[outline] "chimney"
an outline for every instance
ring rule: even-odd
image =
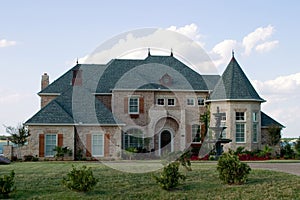
[[[45,89],[49,84],[49,75],[48,77],[47,73],[45,73],[42,75],[41,86],[41,90]]]

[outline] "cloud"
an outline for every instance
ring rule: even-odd
[[[263,53],[263,52],[267,52],[273,49],[277,46],[278,46],[279,41],[278,40],[274,40],[274,41],[262,43],[262,44],[256,46],[255,50],[258,52]]]
[[[253,81],[254,86],[262,93],[267,94],[284,94],[284,95],[288,94],[292,95],[296,94],[300,94],[300,73],[295,73],[297,74],[293,74],[285,76],[280,76],[272,80],[262,81]]]
[[[244,54],[247,55],[249,55],[254,47],[259,43],[259,42],[264,41],[270,37],[274,32],[274,27],[270,25],[266,26],[268,27],[260,27],[258,28],[254,31],[250,33],[246,36],[243,38],[242,45],[244,46],[245,50]]]
[[[3,47],[1,48],[5,47],[14,46],[18,43],[15,41],[10,41],[3,39],[1,40],[0,41],[0,48]]]
[[[219,66],[225,63],[230,59],[231,53],[234,49],[237,49],[239,44],[238,43],[236,40],[224,40],[213,47],[213,48],[209,53],[213,61],[216,66]]]

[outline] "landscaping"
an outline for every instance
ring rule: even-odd
[[[162,170],[150,173],[138,173],[132,174],[119,171],[110,168],[98,162],[83,162],[46,161],[42,162],[14,162],[9,165],[1,165],[0,176],[9,175],[13,169],[16,176],[14,177],[16,190],[10,194],[10,198],[17,199],[297,199],[300,195],[300,176],[297,176],[284,173],[265,170],[252,169],[245,184],[241,185],[231,185],[223,184],[219,178],[216,162],[192,162],[192,171],[187,171],[184,167],[180,166],[180,172],[186,176],[185,181],[180,183],[178,186],[168,191],[161,188],[156,182],[153,176],[159,176]],[[93,171],[93,175],[99,181],[92,190],[85,193],[71,190],[62,184],[62,181],[72,169],[72,164],[78,169],[85,165]],[[159,161],[134,161],[145,163],[145,167]]]

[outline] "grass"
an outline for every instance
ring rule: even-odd
[[[223,184],[219,181],[215,163],[204,163],[194,162],[192,165],[193,171],[188,172],[182,169],[182,173],[186,174],[187,180],[181,184],[175,190],[169,191],[162,190],[155,182],[152,176],[160,172],[142,173],[136,174],[121,172],[110,168],[100,163],[96,163],[88,162],[84,163],[80,162],[18,162],[8,165],[0,165],[0,175],[9,173],[13,169],[17,173],[15,178],[17,190],[9,197],[17,199],[115,199],[215,199],[299,199],[300,195],[300,177],[284,173],[265,170],[252,170],[249,176],[249,181],[244,185],[231,186]],[[62,177],[66,175],[71,169],[73,164],[76,166],[86,165],[92,168],[94,174],[99,180],[99,182],[93,191],[86,193],[82,193],[71,191],[61,185]]]

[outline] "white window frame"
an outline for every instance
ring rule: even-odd
[[[156,101],[156,105],[161,106],[165,106],[165,99],[163,98],[157,98]],[[163,104],[159,104],[159,100],[163,100]]]
[[[252,141],[254,142],[252,143],[258,143],[258,123],[257,122],[253,122],[252,127],[253,137]],[[254,125],[255,127],[256,125],[256,133],[255,130]]]
[[[201,97],[197,97],[197,102],[198,106],[205,106],[205,98]],[[199,104],[199,101],[200,99],[203,100],[203,104]]]
[[[128,99],[128,113],[131,114],[139,114],[139,97],[137,96],[130,96]],[[130,106],[131,108],[130,103],[131,99],[137,99],[137,112],[131,112],[130,110]]]
[[[236,143],[246,143],[246,124],[244,123],[236,123],[235,132],[235,139]],[[237,141],[237,125],[239,124],[244,126],[243,140],[244,139],[243,141]]]
[[[170,106],[175,106],[176,104],[176,99],[174,98],[168,98],[167,101],[167,105]],[[174,102],[174,104],[169,104],[169,100],[173,100]]]
[[[92,156],[97,157],[103,157],[104,155],[104,147],[105,143],[104,138],[105,140],[104,135],[103,133],[93,133],[92,136],[91,146],[92,152]],[[94,151],[94,136],[99,136],[101,137],[102,135],[102,150],[101,148],[102,153],[101,155],[95,154]]]
[[[47,155],[47,136],[51,136],[55,135],[56,144],[54,145],[53,150],[57,145],[58,147],[58,134],[45,134],[44,145],[44,151],[45,157],[54,157],[55,156],[55,152],[53,151],[52,150],[53,154],[54,155]]]
[[[201,126],[198,124],[193,124],[191,130],[192,134],[191,132],[192,138],[192,143],[201,143]],[[200,141],[198,142],[194,142],[194,140],[197,134],[197,133],[199,129],[199,133]]]
[[[258,122],[258,112],[253,112],[252,115],[252,121],[254,122]]]
[[[220,126],[222,127],[226,127],[226,112],[225,115],[224,114],[221,118]],[[226,129],[224,129],[221,134],[222,134],[222,138],[226,138],[227,136]]]
[[[195,98],[187,98],[186,103],[187,106],[195,106]],[[194,104],[190,104],[190,100],[191,102]]]

